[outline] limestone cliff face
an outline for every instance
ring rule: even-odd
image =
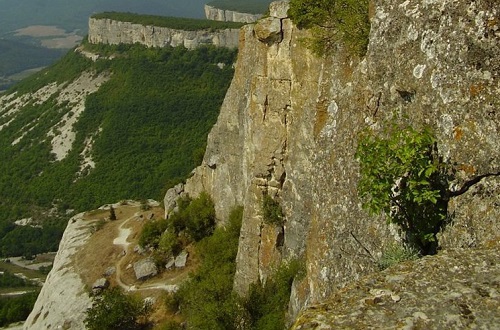
[[[122,43],[129,44],[140,43],[148,47],[183,46],[189,49],[193,49],[203,45],[212,45],[222,47],[234,48],[238,47],[238,29],[230,29],[211,31],[207,30],[189,31],[171,29],[162,27],[148,26],[127,22],[117,21],[109,19],[99,19],[89,18],[89,32],[88,39],[90,43],[101,43],[114,45]]]
[[[302,255],[306,259],[307,277],[300,283],[295,283],[292,295],[293,314],[304,304],[323,300],[337,289],[377,269],[375,261],[387,245],[398,239],[396,230],[389,228],[383,218],[370,216],[362,208],[357,196],[358,164],[354,157],[358,133],[368,125],[376,125],[393,114],[406,118],[416,126],[425,124],[433,128],[438,139],[438,147],[445,160],[457,166],[457,180],[452,185],[459,187],[477,175],[494,174],[500,172],[500,145],[498,141],[500,126],[500,14],[493,1],[458,2],[450,0],[418,1],[374,1],[372,12],[372,27],[368,52],[363,59],[350,58],[341,49],[322,58],[313,56],[300,41],[307,33],[297,29],[286,16],[286,2],[272,4],[270,17],[243,28],[240,35],[239,55],[234,79],[228,92],[217,123],[210,134],[203,163],[186,184],[185,191],[194,196],[204,189],[213,196],[219,217],[225,219],[232,205],[244,205],[244,218],[240,239],[235,289],[244,294],[251,282],[265,278],[281,260]],[[499,243],[500,181],[497,174],[480,180],[468,192],[450,201],[449,210],[452,221],[438,237],[442,249],[486,246]],[[266,191],[281,203],[286,217],[283,227],[268,226],[262,219],[262,194]]]
[[[86,287],[74,266],[74,258],[80,247],[86,243],[91,235],[90,225],[93,224],[82,219],[83,213],[75,216],[70,220],[60,243],[58,252],[54,261],[53,267],[49,274],[32,311],[29,316],[24,325],[24,329],[84,329],[85,310],[91,306],[91,301]]]
[[[247,23],[252,23],[258,20],[262,15],[258,14],[242,13],[234,11],[221,9],[211,6],[205,4],[204,9],[206,18],[211,20],[222,21],[234,22]]]

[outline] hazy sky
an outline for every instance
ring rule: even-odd
[[[204,18],[203,5],[211,0],[0,0],[0,37],[14,30],[31,25],[54,25],[70,31],[77,29],[85,30],[84,35],[86,33],[88,18],[93,13],[105,11],[114,11],[131,12],[169,16],[174,16],[198,18]]]

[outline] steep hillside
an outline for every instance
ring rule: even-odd
[[[223,48],[202,48],[191,51],[181,48],[148,49],[142,46],[123,45],[110,47],[87,44],[68,54],[54,66],[21,83],[0,98],[0,154],[3,160],[1,164],[0,203],[1,215],[0,254],[5,255],[26,255],[55,248],[71,210],[82,210],[94,208],[107,202],[130,198],[157,198],[170,186],[184,179],[200,161],[208,131],[214,122],[233,72],[231,66],[236,51]],[[10,224],[22,218],[32,218],[31,226],[17,227]],[[33,225],[43,224],[43,229]]]

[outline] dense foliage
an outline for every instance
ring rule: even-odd
[[[149,307],[138,297],[131,295],[124,294],[119,288],[112,288],[104,291],[102,295],[94,296],[92,307],[88,309],[84,322],[88,330],[112,330],[116,329],[125,330],[133,330],[142,329],[149,311]]]
[[[281,330],[285,328],[285,316],[288,305],[292,283],[295,278],[304,274],[301,262],[295,260],[281,265],[272,276],[267,279],[265,284],[256,283],[251,286],[247,297],[242,298],[236,295],[233,289],[233,283],[236,270],[236,258],[243,212],[243,208],[237,207],[230,214],[228,222],[225,227],[218,227],[213,234],[196,243],[196,252],[201,262],[200,266],[187,282],[183,284],[177,293],[167,299],[167,305],[173,312],[180,311],[187,324],[188,329],[224,329]],[[170,321],[165,325],[164,329],[178,329],[178,325]]]
[[[263,214],[263,218],[264,222],[268,224],[272,224],[278,226],[282,226],[284,221],[283,211],[280,204],[275,200],[267,193],[264,193],[263,196],[262,206]]]
[[[400,226],[407,235],[408,243],[416,247],[423,253],[429,253],[431,248],[434,244],[436,234],[444,223],[447,215],[447,170],[437,153],[436,141],[430,129],[416,130],[411,127],[399,127],[393,125],[380,134],[375,134],[371,131],[366,131],[361,135],[357,150],[356,156],[360,163],[360,180],[358,184],[358,191],[365,207],[374,214],[386,214],[389,221]]]
[[[271,0],[254,0],[250,1],[242,0],[215,0],[207,3],[208,5],[219,9],[228,10],[244,13],[259,14],[263,14],[267,12]]]
[[[5,326],[11,323],[21,321],[26,319],[33,308],[37,298],[39,292],[32,292],[21,295],[9,297],[0,297],[0,326]]]
[[[148,15],[141,15],[132,13],[114,12],[107,12],[103,13],[95,14],[91,18],[100,19],[108,19],[138,24],[169,28],[174,29],[191,31],[208,29],[213,30],[230,29],[228,28],[239,29],[243,24],[234,22],[217,21],[205,19],[195,19],[176,17],[172,17]]]
[[[197,198],[192,199],[188,196],[181,197],[177,202],[178,206],[177,211],[170,214],[168,219],[158,219],[146,223],[143,228],[139,237],[139,244],[143,247],[150,247],[154,249],[159,249],[160,253],[166,254],[165,257],[174,255],[184,246],[192,241],[198,241],[212,234],[215,228],[216,221],[214,204],[211,198],[206,192],[202,192]],[[179,236],[184,236],[185,242],[180,242]]]
[[[312,38],[307,42],[313,51],[320,55],[328,53],[340,44],[344,46],[349,52],[349,53],[362,56],[366,53],[370,29],[369,12],[369,0],[291,0],[288,13],[294,23],[300,28],[312,29]]]
[[[0,273],[0,288],[10,288],[23,287],[36,286],[32,282],[23,278],[17,276],[6,270],[1,270]]]
[[[201,264],[196,273],[192,275],[189,281],[183,284],[175,296],[175,300],[178,304],[183,315],[187,320],[189,329],[236,329],[242,313],[238,298],[233,291],[233,280],[236,267],[236,257],[243,209],[239,207],[232,211],[226,226],[217,228],[213,234],[197,243],[196,250],[201,260]]]
[[[285,317],[289,302],[292,284],[295,278],[302,278],[305,274],[305,270],[301,261],[297,260],[293,260],[288,263],[283,263],[272,277],[268,278],[264,284],[258,283],[251,284],[248,295],[244,301],[244,306],[249,317],[248,324],[248,328],[254,330],[279,330],[286,329],[285,322]]]
[[[75,52],[71,52],[53,66],[20,83],[14,88],[20,95],[53,83],[70,82],[86,70],[111,73],[111,79],[86,99],[86,109],[74,127],[76,138],[71,151],[65,159],[56,162],[51,152],[50,139],[45,135],[72,108],[67,104],[57,104],[55,95],[42,104],[29,103],[14,116],[3,116],[9,109],[0,109],[0,125],[12,120],[0,133],[0,156],[3,160],[0,164],[0,243],[2,255],[36,253],[55,248],[68,218],[64,211],[68,209],[88,210],[110,202],[127,199],[161,198],[166,189],[184,179],[201,160],[200,151],[204,150],[208,132],[214,123],[233,74],[234,50],[211,47],[189,51],[183,48],[148,49],[139,45],[106,47],[87,45],[92,51],[116,54],[113,60],[104,59],[93,62]],[[92,157],[96,164],[96,168],[77,176],[85,139],[94,135]],[[11,221],[30,216],[45,224],[43,230],[31,227],[14,230]],[[64,212],[53,212],[44,220],[40,208],[46,210],[54,207]],[[21,132],[26,132],[16,145],[11,143]],[[9,237],[14,237],[24,243],[15,245]],[[43,246],[42,250],[32,251],[34,245]],[[58,231],[53,236],[53,229],[47,224],[53,224]],[[13,246],[17,251],[3,250]],[[226,64],[222,69],[217,63]]]

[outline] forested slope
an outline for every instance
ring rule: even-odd
[[[0,247],[0,255],[34,254],[44,250],[56,248],[70,210],[86,210],[123,199],[159,198],[166,188],[184,179],[202,159],[207,134],[217,117],[219,109],[233,74],[234,50],[210,48],[202,48],[191,51],[181,48],[148,49],[138,45],[113,47],[85,45],[83,51],[101,55],[95,62],[78,52],[72,51],[53,66],[22,82],[0,99]],[[77,109],[77,100],[85,95],[83,73],[93,82],[97,91],[84,97],[84,111]],[[32,216],[34,226],[13,226],[12,221]]]

